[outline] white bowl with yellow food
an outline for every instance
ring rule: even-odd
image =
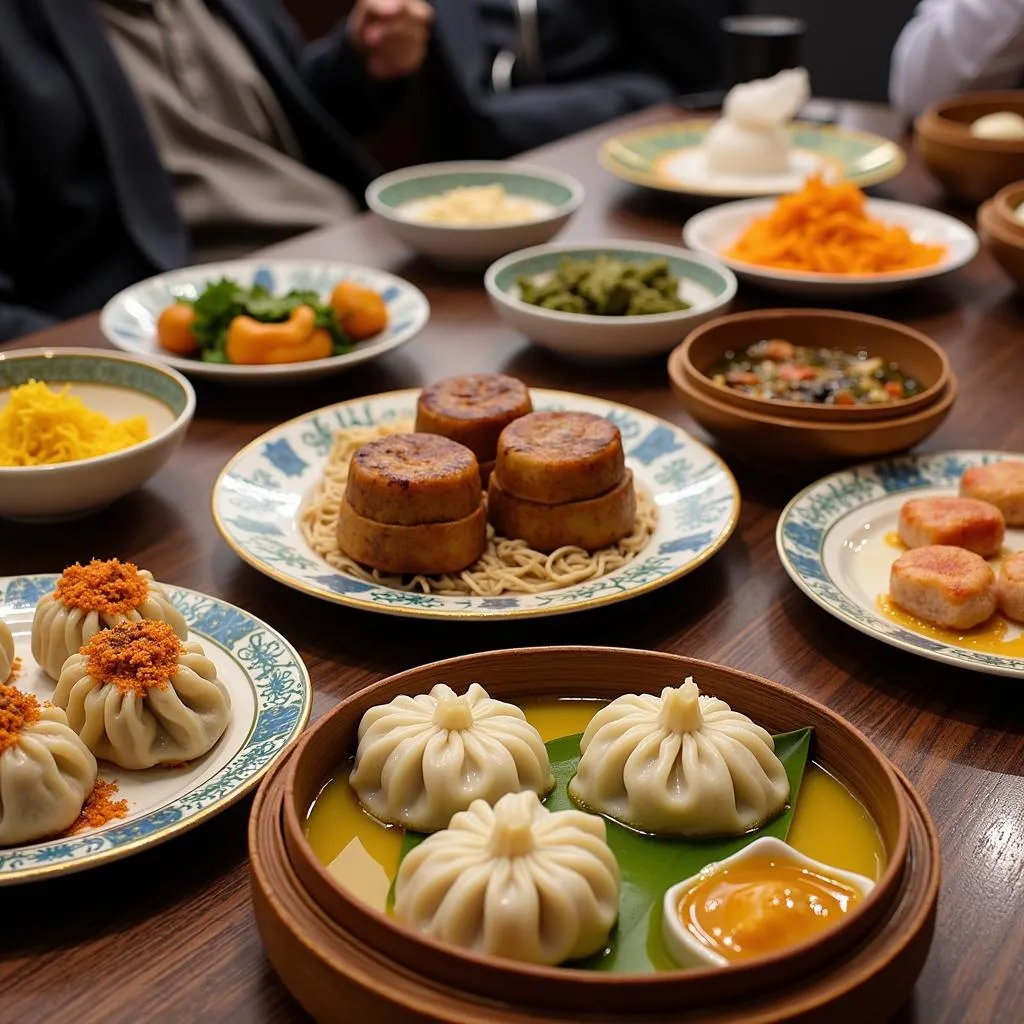
[[[731,271],[713,258],[664,244],[622,240],[604,240],[594,242],[540,245],[517,252],[496,261],[485,274],[485,286],[498,317],[530,339],[572,361],[597,364],[626,363],[667,353],[697,326],[727,311],[737,291],[737,280]]]
[[[79,517],[104,507],[141,486],[164,466],[183,440],[195,409],[195,393],[186,379],[171,368],[119,354],[84,348],[40,349],[0,352],[0,517],[30,521],[50,521]]]
[[[480,268],[510,252],[549,241],[562,229],[584,200],[584,188],[578,180],[561,172],[523,164],[480,161],[465,161],[421,165],[388,173],[372,182],[366,193],[367,204],[397,238],[419,254],[440,265],[463,269]]]

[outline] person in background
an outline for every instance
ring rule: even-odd
[[[889,88],[891,104],[907,118],[917,117],[931,103],[968,91],[1015,88],[1024,80],[1024,0],[923,0],[898,38],[892,57]]]
[[[418,71],[427,53],[433,13],[426,0],[357,0],[348,19],[329,37],[303,47],[293,24],[275,0],[0,0],[0,340],[12,338],[98,307],[121,288],[154,273],[194,263],[229,258],[351,215],[376,169],[354,139],[374,129],[398,102],[404,79]]]
[[[654,104],[670,101],[677,93],[709,88],[720,83],[721,39],[719,19],[732,11],[730,0],[435,0],[437,63],[452,100],[442,125],[448,137],[441,143],[447,156],[487,156],[500,159]]]

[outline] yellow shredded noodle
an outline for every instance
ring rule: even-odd
[[[487,547],[479,560],[461,573],[436,576],[397,576],[366,569],[346,556],[337,545],[338,510],[344,493],[351,459],[357,450],[371,440],[393,434],[411,432],[412,421],[398,421],[392,424],[338,430],[324,472],[300,518],[303,534],[313,550],[335,568],[360,579],[399,589],[447,596],[495,596],[505,593],[542,593],[598,578],[630,562],[647,544],[657,524],[656,505],[649,495],[637,487],[637,518],[632,532],[614,545],[593,553],[577,547],[564,547],[547,554],[529,548],[525,541],[497,536],[490,524],[487,529]]]
[[[17,467],[62,463],[108,454],[142,442],[149,437],[148,424],[144,416],[135,416],[115,423],[101,413],[89,409],[80,398],[69,395],[69,385],[55,393],[42,382],[32,380],[10,390],[6,405],[0,411],[0,466]]]

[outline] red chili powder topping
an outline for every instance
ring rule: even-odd
[[[110,614],[126,614],[144,601],[148,593],[148,581],[140,575],[137,565],[128,562],[122,563],[117,558],[105,561],[94,559],[84,566],[77,562],[65,569],[57,583],[54,598],[68,607]]]
[[[37,698],[31,694],[24,693],[12,686],[0,684],[0,754],[16,743],[21,732],[27,727],[38,721],[40,717],[40,707]]]
[[[118,792],[117,783],[98,780],[86,801],[78,818],[62,835],[70,836],[87,828],[98,828],[114,819],[124,818],[128,810],[127,800],[112,800]]]
[[[178,668],[178,660],[184,648],[171,627],[165,623],[151,620],[137,622],[124,622],[112,628],[98,632],[80,651],[87,659],[87,673],[98,683],[114,683],[124,695],[133,692],[143,698],[150,689],[163,689]]]

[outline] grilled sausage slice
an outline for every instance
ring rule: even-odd
[[[600,416],[583,412],[536,412],[522,417],[506,427],[499,438],[495,471],[504,492],[527,501],[550,505],[587,500],[604,494],[621,484],[626,469],[620,432],[614,424]]]
[[[488,490],[488,513],[495,530],[504,537],[522,539],[533,549],[548,553],[564,546],[576,546],[592,552],[607,547],[626,536],[633,530],[636,518],[636,498],[631,471],[626,470],[620,483],[598,497],[552,505],[519,498],[505,490],[496,471],[491,475]]]
[[[445,379],[423,389],[417,402],[416,431],[442,435],[465,445],[483,462],[494,461],[499,436],[504,428],[516,419],[533,411],[529,392],[521,381],[503,374],[475,374]]]
[[[407,525],[383,523],[360,516],[344,498],[341,503],[338,525],[338,543],[342,551],[355,561],[365,566],[389,573],[436,575],[461,571],[476,562],[485,550],[487,521],[486,504],[481,499],[472,515],[454,521]]]
[[[412,433],[392,435],[369,442],[357,451],[351,461],[345,496],[353,511],[364,518],[385,524],[412,525],[461,520],[474,513],[482,499],[482,488],[478,463],[472,452],[462,445],[438,435]]]

